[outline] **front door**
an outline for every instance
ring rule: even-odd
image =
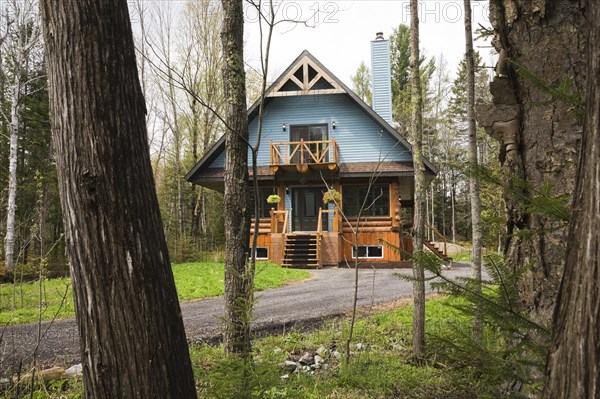
[[[318,227],[318,222],[319,208],[324,206],[322,201],[324,188],[294,188],[293,191],[292,203],[293,221],[293,231],[317,231]],[[327,214],[323,214],[323,230],[327,231],[328,221]]]

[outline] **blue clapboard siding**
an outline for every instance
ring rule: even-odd
[[[224,168],[225,166],[225,151],[221,152],[210,165],[209,168]]]
[[[373,108],[387,123],[392,124],[392,100],[391,77],[391,71],[389,41],[385,40],[375,40],[371,42],[371,62],[372,84],[373,91],[372,96]]]
[[[285,209],[289,210],[293,212],[292,207],[292,202],[291,191],[286,190],[284,201]],[[291,213],[290,212],[288,221],[289,223],[289,227],[290,231],[293,231],[293,225],[292,227],[293,221],[293,213]]]
[[[386,161],[397,161],[412,162],[412,156],[397,140],[386,133],[360,108],[353,103],[345,94],[328,95],[283,97],[272,99],[265,111],[263,131],[258,159],[259,166],[269,165],[270,159],[270,142],[285,142],[290,141],[290,126],[305,124],[329,124],[329,139],[335,139],[338,144],[341,163]],[[257,117],[250,124],[250,143],[256,143]],[[221,153],[209,167],[224,167],[225,154]],[[332,129],[330,124],[336,121],[336,130]],[[282,128],[282,124],[286,124],[286,132]],[[248,156],[251,161],[250,150]]]
[[[386,133],[361,109],[357,106],[344,94],[311,96],[283,97],[273,99],[266,108],[261,144],[258,159],[258,165],[268,165],[270,161],[270,142],[285,142],[290,141],[290,126],[305,124],[329,124],[329,139],[335,139],[339,146],[340,163],[384,161],[412,161],[411,154],[397,140]],[[257,118],[250,122],[250,142],[254,144],[256,140]],[[331,124],[336,121],[336,130],[332,129]],[[286,124],[286,132],[282,128],[282,124]]]

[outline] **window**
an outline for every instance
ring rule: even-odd
[[[369,246],[362,245],[364,246],[352,247],[352,257],[355,258],[379,258],[379,259],[383,258],[383,245],[367,245]],[[356,250],[358,250],[358,255],[357,257]]]
[[[259,210],[259,218],[270,218],[270,212],[271,208],[277,209],[277,204],[271,204],[267,202],[267,198],[271,195],[276,194],[276,190],[273,188],[259,188],[259,200],[258,204]],[[251,186],[249,190],[250,196],[250,200],[249,204],[251,217],[254,218],[254,192]]]
[[[268,260],[268,248],[266,247],[257,247],[255,253],[255,258],[258,260]]]
[[[364,208],[360,216],[389,216],[389,185],[373,185],[369,191],[367,185],[344,185],[342,195],[343,211],[347,217],[357,217],[364,202]]]
[[[300,139],[307,141],[320,141],[328,139],[328,124],[318,124],[314,125],[294,125],[290,127],[290,141],[300,141]]]
[[[317,142],[328,140],[328,124],[316,124],[314,125],[294,125],[290,127],[290,141],[295,143],[301,141]],[[300,163],[300,151],[298,150],[291,159],[291,164],[304,163],[314,163],[315,159],[319,159],[322,151],[326,148],[324,143],[313,143],[308,145],[310,153],[303,151],[304,159]],[[297,145],[297,144],[290,145],[290,152],[294,151]],[[326,154],[322,162],[328,162],[328,154]]]

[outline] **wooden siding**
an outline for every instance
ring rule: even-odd
[[[361,219],[358,225],[359,231],[362,235],[362,232],[389,232],[393,231],[392,217],[387,216],[380,216],[376,217],[361,218]],[[350,233],[356,228],[357,224],[357,218],[347,218],[343,223],[342,227],[344,233]]]
[[[321,241],[321,262],[323,266],[331,266],[338,265],[341,259],[341,255],[342,241],[340,233],[323,233]]]
[[[258,240],[257,247],[265,247],[270,248],[271,244],[271,235],[272,234],[268,233],[262,234],[262,233],[258,235]],[[251,233],[250,238],[250,245],[252,244],[253,236]],[[271,256],[269,253],[269,258],[271,258]]]
[[[383,258],[368,258],[360,259],[361,262],[376,263],[381,263],[398,262],[402,260],[399,252],[381,243],[380,240],[384,240],[389,243],[397,247],[400,247],[400,243],[399,234],[396,232],[367,232],[365,228],[358,236],[358,245],[383,245]],[[354,235],[351,233],[343,233],[343,257],[342,261],[346,260],[351,263],[353,261],[352,254],[352,244],[354,241]]]
[[[259,221],[259,235],[266,233],[271,233],[271,222],[270,218],[260,218]],[[255,219],[251,219],[251,223],[250,231],[251,235],[254,231],[255,227]]]
[[[281,265],[283,262],[284,255],[285,235],[283,234],[272,234],[271,237],[271,247],[269,255],[269,260],[274,263]]]
[[[369,232],[363,231],[359,236],[358,245],[383,245],[383,258],[370,258],[360,259],[361,262],[376,263],[383,263],[398,262],[405,259],[400,253],[389,247],[381,243],[381,239],[399,248],[404,248],[404,252],[408,253],[412,252],[412,239],[408,236],[403,237],[404,246],[400,245],[399,233],[395,232]],[[326,266],[337,265],[345,261],[352,262],[352,244],[355,236],[351,233],[336,234],[338,233],[324,233],[322,237],[321,246],[321,258],[322,264]],[[283,259],[284,238],[284,234],[259,234],[257,247],[265,247],[269,249],[269,260],[280,265]],[[252,235],[249,242],[252,243]]]

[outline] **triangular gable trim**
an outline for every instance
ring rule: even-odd
[[[311,95],[347,93],[344,89],[338,82],[338,80],[327,71],[306,51],[305,51],[287,69],[274,84],[266,97],[278,97],[304,95]],[[321,88],[323,80],[327,84],[328,88]],[[291,87],[297,90],[289,89]]]

